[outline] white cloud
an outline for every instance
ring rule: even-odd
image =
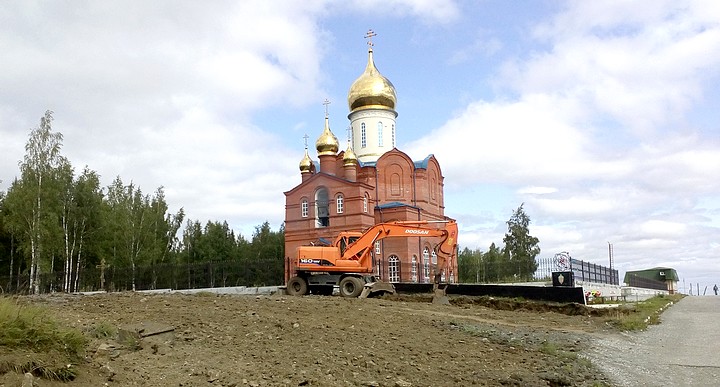
[[[30,128],[35,127],[46,108],[55,111],[54,129],[65,135],[64,153],[78,170],[86,164],[99,173],[105,186],[119,175],[126,184],[131,181],[148,193],[163,184],[170,206],[184,206],[190,219],[231,219],[236,223],[283,219],[282,195],[298,161],[282,145],[275,128],[261,128],[251,123],[250,116],[259,108],[302,105],[313,99],[320,100],[320,62],[323,56],[318,41],[326,34],[317,27],[317,17],[324,12],[322,3],[272,2],[256,1],[212,3],[179,2],[172,5],[158,3],[96,2],[79,4],[53,3],[41,6],[23,2],[7,5],[0,13],[0,41],[4,58],[0,65],[0,128],[3,189],[10,183]]]
[[[518,190],[518,194],[525,195],[540,195],[553,193],[557,192],[557,188],[551,187],[531,186],[533,187],[524,187]]]
[[[353,0],[349,2],[345,2],[344,6],[349,6],[355,9],[378,16],[391,15],[396,16],[402,16],[406,15],[416,17],[428,24],[447,24],[457,19],[460,15],[460,11],[455,1],[451,0]]]
[[[608,242],[615,243],[618,265],[624,270],[665,261],[701,276],[689,261],[710,262],[718,256],[718,247],[708,248],[708,241],[717,240],[719,229],[700,225],[717,222],[717,207],[698,207],[698,200],[720,190],[720,180],[713,178],[720,169],[720,142],[716,136],[708,138],[686,124],[695,104],[702,102],[707,89],[720,74],[720,6],[713,2],[690,2],[679,5],[674,2],[569,2],[567,10],[535,29],[535,37],[544,44],[525,58],[507,60],[493,84],[510,87],[512,98],[471,102],[460,114],[409,147],[412,154],[434,153],[441,163],[448,188],[471,191],[474,186],[490,184],[512,186],[517,196],[506,201],[526,204],[525,209],[533,221],[531,228],[540,238],[544,256],[567,249],[577,258],[605,260]],[[472,236],[475,241],[487,243],[487,236],[498,236],[489,232]],[[472,218],[473,214],[461,214],[458,219]]]

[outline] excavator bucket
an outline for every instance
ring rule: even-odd
[[[445,305],[449,305],[450,303],[449,299],[446,294],[446,286],[441,286],[437,284],[436,283],[433,287],[433,294],[432,303],[435,304]]]
[[[377,297],[386,294],[395,294],[395,289],[393,284],[385,282],[379,281],[374,282],[366,283],[362,292],[359,297],[360,298]]]

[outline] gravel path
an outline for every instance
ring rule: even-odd
[[[603,369],[617,386],[720,386],[720,296],[686,297],[665,311],[661,317],[661,324],[650,327],[647,331],[619,336],[597,338],[594,342],[594,347],[588,355],[592,361]]]

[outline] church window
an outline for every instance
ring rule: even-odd
[[[381,248],[380,241],[376,241],[375,244],[375,253],[379,255],[380,253],[381,255]]]
[[[369,199],[367,194],[365,194],[363,200],[363,212],[366,213],[368,212],[368,205]]]
[[[388,260],[388,278],[389,282],[399,282],[400,278],[399,272],[399,268],[400,264],[399,259],[396,255],[391,255]]]
[[[301,216],[304,218],[308,217],[309,209],[308,199],[303,199],[301,202]]]
[[[383,124],[382,122],[378,122],[377,126],[378,134],[378,146],[382,147],[383,145]]]
[[[417,268],[418,270],[417,264],[418,264],[416,255],[412,255],[411,266],[411,278],[412,282],[416,282],[418,281]]]
[[[316,227],[329,227],[329,206],[328,193],[326,188],[322,187],[316,191],[315,202],[316,200]]]
[[[362,123],[361,126],[361,147],[364,148],[365,148],[367,144],[366,129],[365,123]]]
[[[429,248],[425,247],[423,251],[423,281],[424,283],[428,283],[430,279],[430,261]]]
[[[391,195],[396,196],[402,195],[401,194],[400,174],[395,173],[391,175],[390,180],[390,187]]]
[[[338,194],[336,198],[336,205],[337,213],[340,214],[344,212],[344,198],[342,194]]]
[[[394,123],[391,127],[391,134],[392,146],[394,149],[395,145],[395,126]]]
[[[437,176],[435,172],[433,171],[431,176],[430,183],[430,195],[432,200],[436,200],[437,192],[437,185],[438,187],[437,180]]]

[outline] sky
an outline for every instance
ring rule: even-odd
[[[18,173],[28,136],[47,109],[54,112],[53,130],[63,134],[63,152],[79,174],[86,165],[100,175],[104,187],[118,177],[150,194],[162,186],[172,213],[183,208],[189,220],[224,221],[247,238],[265,220],[276,230],[284,220],[285,192],[299,184],[306,133],[311,157],[317,160],[314,143],[324,127],[325,99],[329,100],[330,127],[343,145],[346,141],[348,88],[366,67],[367,53],[366,32],[372,28],[375,64],[397,89],[397,147],[418,161],[434,153],[445,177],[445,214],[459,221],[461,246],[486,251],[492,242],[500,246],[511,214],[521,205],[531,220],[530,234],[539,238],[542,259],[567,250],[573,258],[608,266],[611,243],[615,267],[621,272],[664,266],[678,270],[681,290],[720,282],[720,87],[720,2],[671,0],[625,1],[384,0],[330,1],[8,1],[0,8],[0,191],[6,190]]]

